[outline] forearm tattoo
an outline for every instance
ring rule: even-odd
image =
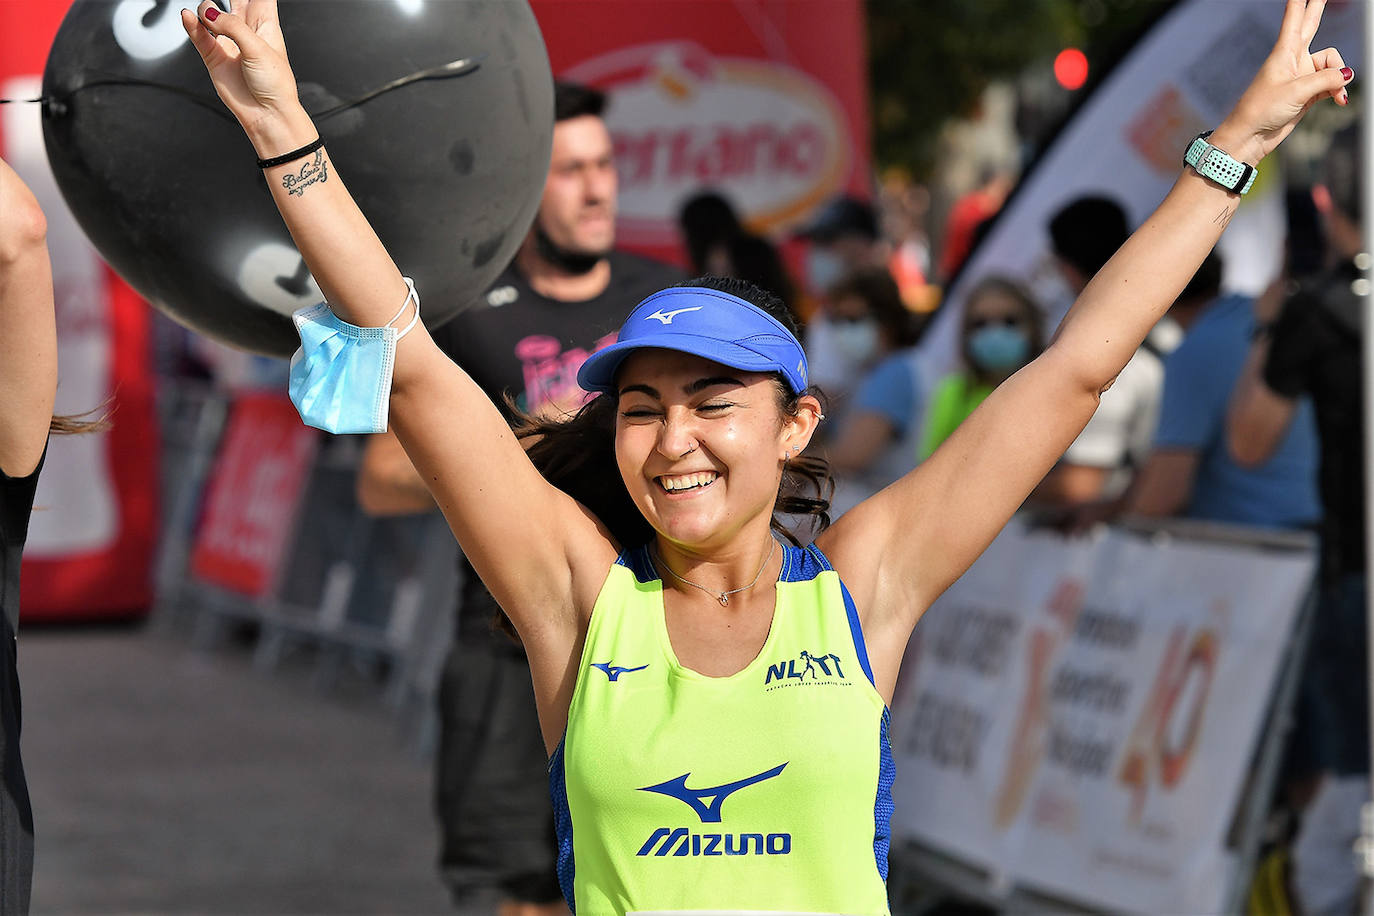
[[[302,166],[298,173],[285,175],[282,179],[282,186],[289,194],[300,197],[308,186],[328,180],[328,164],[325,160],[323,150],[316,150],[313,159]]]
[[[1232,205],[1228,205],[1221,210],[1213,220],[1214,224],[1222,226],[1223,228],[1227,226],[1236,212],[1237,207]]]

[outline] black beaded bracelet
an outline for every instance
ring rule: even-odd
[[[285,164],[304,157],[320,149],[324,145],[323,137],[317,137],[314,141],[300,148],[278,156],[267,159],[257,159],[258,169],[266,169]]]

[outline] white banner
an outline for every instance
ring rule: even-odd
[[[1113,197],[1125,208],[1131,225],[1138,225],[1160,202],[1181,172],[1184,148],[1197,133],[1214,128],[1229,111],[1274,44],[1285,5],[1277,0],[1181,0],[1117,65],[1033,165],[960,274],[922,344],[932,371],[943,375],[959,357],[957,342],[964,297],[977,280],[989,274],[1003,274],[1027,283],[1046,312],[1048,330],[1055,328],[1073,299],[1050,258],[1048,221],[1060,207],[1085,194]],[[1284,224],[1280,154],[1268,158],[1218,247],[1226,263],[1224,287],[1253,295],[1264,289],[1282,263]],[[1361,72],[1363,47],[1360,16],[1364,4],[1331,3],[1312,48],[1339,47],[1348,65]]]
[[[895,840],[915,840],[990,871],[997,882],[1010,882],[1090,906],[1154,913],[1220,912],[1235,864],[1225,840],[1255,749],[1286,641],[1314,574],[1311,554],[1147,538],[1122,532],[1070,540],[1012,523],[974,566],[927,613],[915,631],[894,705],[892,736],[897,763]]]

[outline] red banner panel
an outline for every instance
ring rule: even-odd
[[[862,9],[859,0],[681,0],[669,3],[641,0],[534,0],[531,5],[541,25],[555,75],[605,89],[611,98],[605,117],[614,137],[620,177],[619,243],[666,260],[681,260],[675,220],[682,203],[695,192],[710,188],[727,196],[753,230],[777,236],[796,228],[829,196],[844,191],[869,196],[869,135]]]
[[[303,425],[291,401],[281,395],[254,393],[239,396],[235,401],[212,470],[203,513],[191,560],[191,572],[195,578],[254,598],[271,592],[285,559],[295,519],[318,442],[316,431]]]

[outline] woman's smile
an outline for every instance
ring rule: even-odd
[[[673,475],[663,475],[656,478],[657,483],[666,492],[671,495],[685,495],[698,493],[714,484],[720,475],[713,471],[704,471]]]

